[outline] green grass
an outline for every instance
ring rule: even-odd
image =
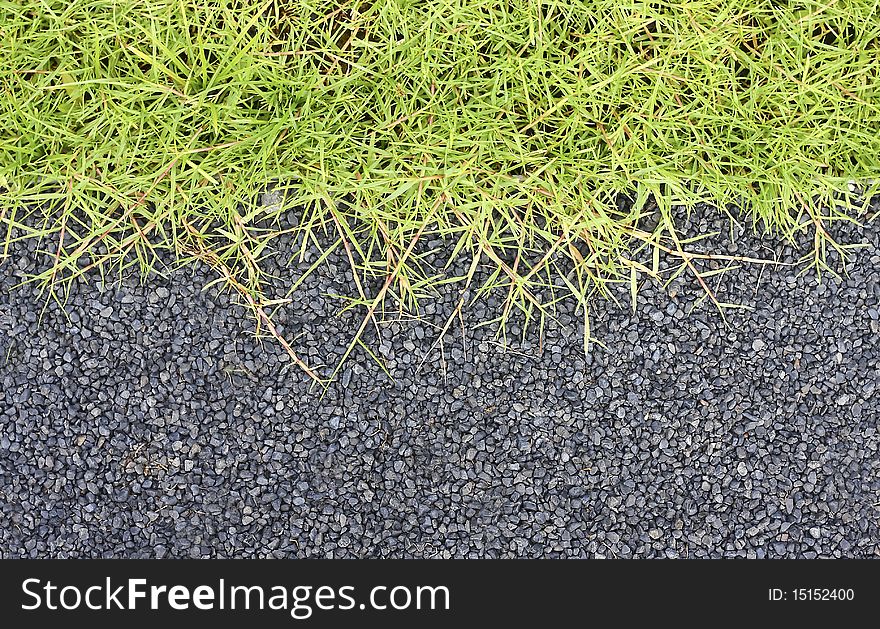
[[[412,310],[442,282],[457,280],[463,288],[506,291],[503,319],[518,311],[529,321],[552,315],[552,303],[537,296],[559,284],[587,309],[591,294],[657,274],[657,264],[636,262],[641,249],[675,257],[723,310],[705,282],[706,270],[677,235],[678,208],[705,201],[719,208],[743,207],[758,228],[791,239],[806,230],[816,241],[808,261],[822,268],[828,246],[846,251],[827,236],[829,222],[859,218],[847,184],[857,182],[867,195],[876,192],[880,169],[880,0],[791,2],[696,0],[689,2],[487,0],[239,1],[225,0],[0,0],[0,257],[18,238],[39,237],[50,243],[53,265],[35,279],[58,287],[93,269],[134,265],[150,271],[158,248],[172,249],[182,260],[203,259],[251,306],[261,325],[274,334],[261,264],[281,232],[296,230],[303,252],[323,232],[348,261],[357,280],[347,307],[359,309],[364,322],[349,351],[361,346],[372,317],[390,296]],[[449,239],[454,254],[474,260],[467,277],[451,278],[423,263],[418,243],[430,233]],[[284,192],[283,207],[261,207],[257,193],[273,186]],[[481,265],[491,272],[483,286],[469,286]],[[647,212],[659,212],[657,229],[642,229]],[[305,367],[288,344],[288,353],[317,380],[328,376]],[[292,207],[300,212],[295,226],[281,220]],[[622,192],[635,202],[617,205]]]

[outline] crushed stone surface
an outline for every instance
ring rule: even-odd
[[[749,305],[752,310],[727,310],[727,326],[686,272],[666,288],[645,280],[633,313],[626,283],[613,290],[619,302],[596,300],[590,313],[593,345],[583,350],[583,312],[564,302],[541,334],[515,317],[503,337],[493,325],[475,326],[500,314],[504,294],[494,294],[466,308],[439,344],[438,334],[459,300],[459,289],[450,284],[438,295],[421,301],[418,319],[389,307],[365,339],[393,377],[391,381],[365,352],[357,349],[323,397],[273,341],[256,339],[250,314],[227,293],[203,288],[216,277],[208,268],[190,266],[147,278],[85,276],[59,304],[33,286],[12,287],[49,260],[33,241],[14,243],[10,259],[0,266],[0,550],[4,557],[872,557],[880,556],[880,376],[880,220],[864,226],[833,226],[841,241],[868,243],[854,252],[842,280],[789,266],[744,265],[709,280],[721,300]],[[364,313],[355,309],[341,315],[338,294],[354,294],[345,252],[336,252],[275,317],[296,350],[310,365],[331,364],[344,352]],[[697,211],[686,228],[692,233],[722,232],[700,247],[719,254],[796,261],[805,250],[746,233],[731,236],[729,226]],[[293,279],[319,255],[310,249],[304,260],[278,260],[278,276]],[[443,265],[445,243],[425,243]]]

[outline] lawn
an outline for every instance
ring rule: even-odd
[[[64,284],[85,273],[132,265],[149,272],[159,249],[171,249],[181,261],[201,260],[215,267],[221,282],[241,295],[259,321],[315,380],[330,376],[306,366],[273,326],[261,261],[272,255],[296,256],[321,239],[327,252],[343,251],[355,279],[347,306],[359,309],[363,322],[348,351],[360,346],[374,316],[390,296],[414,312],[439,282],[457,281],[463,288],[505,291],[508,309],[533,320],[552,315],[552,302],[537,296],[551,286],[557,298],[579,299],[588,322],[589,299],[613,282],[637,283],[659,274],[658,255],[672,259],[706,289],[706,304],[725,310],[708,285],[707,257],[721,263],[759,262],[694,253],[678,235],[688,207],[704,202],[786,240],[805,232],[815,243],[804,262],[823,270],[830,252],[846,253],[828,234],[833,220],[864,220],[862,201],[878,191],[880,173],[880,0],[774,3],[761,0],[672,2],[492,0],[281,1],[253,3],[230,0],[5,0],[0,9],[0,257],[17,238],[41,238],[52,261],[37,278],[63,296]],[[464,255],[473,261],[465,277],[449,278],[422,260],[419,242],[429,236],[447,239],[450,257]],[[293,229],[300,237],[299,252],[273,249],[275,237]],[[260,204],[260,192],[278,190],[283,204]],[[479,268],[489,268],[488,279],[471,286]]]

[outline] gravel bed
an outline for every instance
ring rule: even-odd
[[[0,550],[4,557],[872,557],[880,555],[880,402],[880,220],[866,227],[835,226],[842,241],[864,241],[843,280],[803,273],[798,268],[746,266],[716,278],[719,296],[754,308],[728,312],[729,328],[706,302],[690,312],[701,293],[685,274],[668,288],[645,283],[633,314],[626,284],[617,292],[620,303],[597,301],[591,316],[595,344],[584,354],[581,314],[565,304],[541,337],[514,319],[505,338],[478,322],[499,315],[502,295],[493,295],[466,310],[439,345],[434,342],[460,297],[455,287],[422,302],[418,320],[389,309],[368,343],[385,360],[392,382],[365,353],[357,350],[323,398],[272,341],[255,339],[251,318],[230,296],[204,287],[215,278],[209,269],[189,266],[147,279],[86,277],[61,305],[29,286],[11,290],[24,275],[45,267],[47,258],[31,244],[16,244],[0,272]],[[277,317],[294,346],[311,365],[341,355],[360,321],[358,313],[337,314],[342,303],[332,294],[352,294],[346,259],[339,251]],[[792,261],[804,252],[744,233],[732,245],[727,227],[696,212],[689,223],[692,233],[721,230],[706,249]],[[279,289],[318,254],[311,250],[305,261],[278,261]],[[444,243],[426,243],[429,258],[443,259]]]

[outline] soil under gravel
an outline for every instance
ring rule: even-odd
[[[689,312],[701,293],[685,275],[667,290],[646,284],[634,315],[621,285],[620,302],[596,301],[592,313],[592,335],[602,342],[583,354],[580,315],[564,303],[557,322],[548,322],[543,338],[512,325],[505,340],[477,323],[500,313],[501,294],[470,307],[437,347],[434,340],[460,297],[455,287],[423,303],[420,320],[386,312],[381,338],[367,337],[386,362],[394,382],[359,350],[323,397],[273,342],[256,340],[248,313],[205,285],[215,278],[209,269],[190,267],[142,282],[132,275],[103,284],[96,274],[76,284],[63,308],[29,286],[11,290],[24,275],[46,267],[47,258],[31,244],[17,244],[0,270],[0,549],[3,557],[718,557],[873,557],[880,554],[880,403],[880,224],[835,227],[842,240],[871,245],[854,253],[848,276],[840,281],[790,267],[744,266],[719,278],[719,296],[755,308],[728,312],[729,328],[707,303]],[[312,364],[341,355],[360,321],[358,312],[337,316],[341,301],[328,294],[351,294],[344,253],[332,257],[278,319],[297,350]],[[727,253],[794,260],[804,252],[744,233],[733,246],[724,223],[713,224],[698,214],[691,219],[690,232],[723,231],[707,247]],[[280,282],[308,264],[279,264]]]

